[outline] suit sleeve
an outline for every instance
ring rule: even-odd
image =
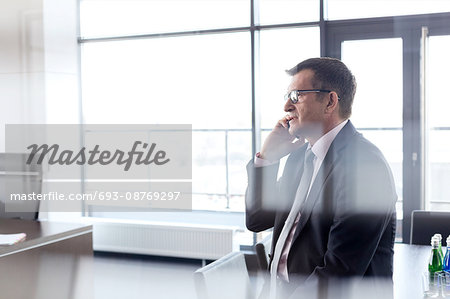
[[[250,231],[259,232],[273,227],[276,213],[275,210],[271,204],[275,203],[278,197],[278,189],[277,176],[279,163],[262,167],[255,167],[253,161],[250,161],[247,166],[248,182],[245,199],[246,213],[246,226]]]

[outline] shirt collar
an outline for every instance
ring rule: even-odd
[[[347,119],[335,127],[324,135],[319,139],[316,142],[312,147],[309,143],[308,145],[308,149],[310,148],[317,158],[319,160],[323,161],[327,153],[329,148],[337,135],[343,127],[347,124],[348,120],[349,119]]]

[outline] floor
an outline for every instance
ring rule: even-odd
[[[112,299],[116,298],[125,299],[158,298],[168,298],[172,299],[177,298],[181,298],[185,299],[196,298],[196,294],[193,279],[193,272],[201,267],[201,261],[197,260],[178,259],[155,257],[127,255],[122,255],[106,253],[96,253],[94,257],[94,266],[93,270],[94,278],[94,291],[95,299]]]

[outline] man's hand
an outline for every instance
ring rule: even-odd
[[[304,138],[300,138],[294,142],[294,140],[297,138],[289,133],[289,127],[288,122],[294,118],[288,115],[281,119],[280,119],[274,128],[265,141],[262,147],[260,154],[260,158],[265,159],[271,161],[276,161],[302,146],[305,142]]]

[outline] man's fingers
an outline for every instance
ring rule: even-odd
[[[289,121],[293,119],[293,117],[288,115],[286,115],[286,116],[279,120],[278,123],[279,124],[283,127],[287,129],[289,129]]]
[[[286,120],[284,118],[280,120],[279,119],[278,124],[287,129],[289,128]]]

